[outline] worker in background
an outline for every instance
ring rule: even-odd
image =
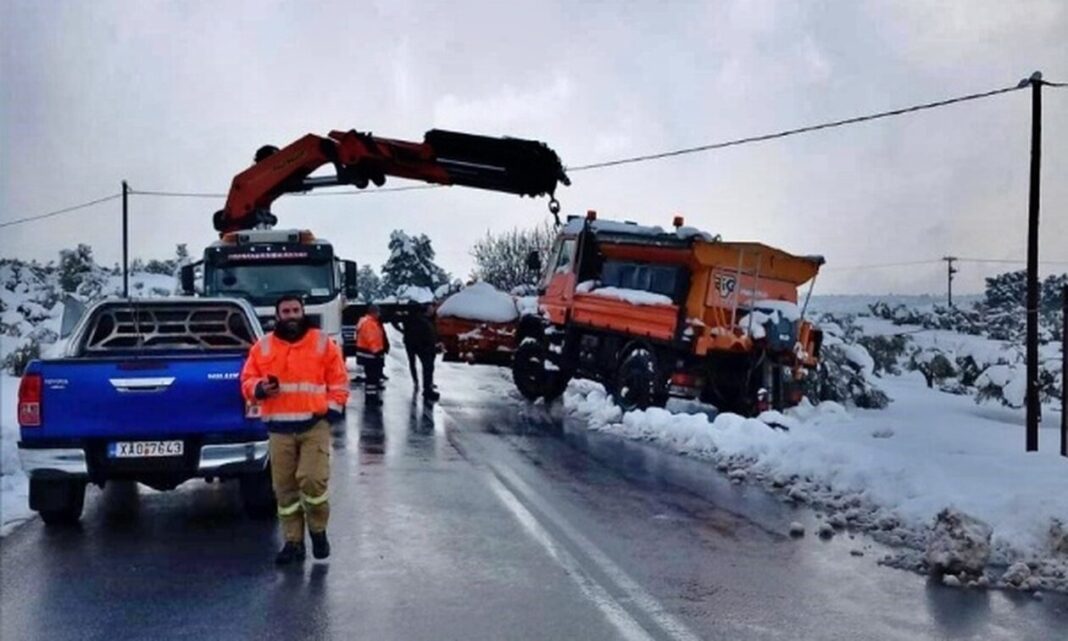
[[[435,359],[437,352],[437,333],[432,318],[432,309],[428,306],[419,312],[414,313],[402,321],[400,329],[403,333],[404,343],[413,385],[419,389],[419,380],[416,363],[418,359],[422,366],[422,392],[424,399],[431,401],[438,401],[441,395],[436,391],[433,380]]]
[[[341,350],[326,334],[311,326],[305,314],[302,300],[296,296],[284,296],[276,302],[276,323],[274,331],[259,339],[250,351],[241,373],[241,387],[244,398],[259,407],[259,413],[269,432],[269,455],[272,481],[285,542],[275,561],[281,565],[302,561],[305,557],[304,535],[306,523],[315,559],[324,559],[331,553],[326,531],[329,514],[328,490],[331,423],[342,421],[349,393],[349,382]]]
[[[379,308],[372,303],[368,308],[367,313],[359,319],[356,329],[356,355],[358,363],[363,367],[365,374],[365,402],[370,405],[380,405],[382,401],[380,397],[385,356],[389,351],[389,343],[383,326],[379,319]]]

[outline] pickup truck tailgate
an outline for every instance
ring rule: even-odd
[[[239,375],[246,356],[239,353],[159,358],[117,358],[67,359],[41,362],[40,367],[43,383],[40,428],[23,428],[23,440],[83,437],[90,434],[95,437],[158,438],[165,433],[195,436],[247,431],[259,433],[263,429],[259,421],[245,417],[245,404],[240,392]]]

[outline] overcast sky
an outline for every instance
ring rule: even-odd
[[[1062,0],[922,2],[783,1],[645,2],[408,2],[70,2],[1,0],[2,108],[0,115],[0,222],[49,211],[117,192],[123,179],[138,189],[223,192],[261,144],[284,145],[305,133],[353,128],[415,141],[434,127],[545,140],[570,165],[730,139],[1010,85],[1040,68],[1049,80],[1068,81],[1068,3]],[[731,240],[760,240],[797,253],[822,253],[829,260],[817,292],[942,292],[946,274],[940,265],[852,271],[844,267],[957,256],[1017,260],[1025,257],[1030,123],[1030,92],[1022,91],[920,114],[692,156],[573,175],[574,185],[557,193],[566,211],[668,226],[673,215]],[[481,234],[548,220],[546,201],[453,188],[404,193],[281,199],[273,207],[283,226],[306,227],[334,242],[341,256],[380,267],[393,228],[429,234],[444,268],[462,277],[471,271],[470,246]],[[102,263],[121,259],[120,202],[115,201],[66,216],[0,229],[2,256],[52,260],[61,248],[89,242]],[[141,198],[131,199],[132,255],[165,258],[182,241],[195,253],[215,237],[210,218],[223,200]],[[1041,258],[1068,261],[1068,89],[1045,90]],[[957,291],[979,291],[992,266],[964,264]]]

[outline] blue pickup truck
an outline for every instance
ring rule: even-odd
[[[48,525],[75,523],[81,516],[87,483],[103,485],[110,480],[133,480],[161,490],[172,489],[189,479],[238,479],[246,512],[254,516],[269,516],[274,509],[268,466],[267,433],[253,406],[247,406],[240,392],[239,375],[250,346],[263,334],[252,306],[240,299],[173,298],[144,300],[110,299],[96,304],[86,312],[71,333],[63,357],[30,362],[22,378],[18,395],[19,457],[30,482],[30,505]]]

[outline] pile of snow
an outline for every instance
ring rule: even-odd
[[[959,577],[964,576],[976,579],[983,574],[990,557],[992,529],[985,523],[951,508],[947,508],[938,513],[925,550],[925,558],[931,572],[936,575],[951,574]]]
[[[664,295],[641,290],[613,287],[600,287],[596,281],[585,281],[576,286],[576,292],[623,301],[635,305],[672,305],[673,303],[670,297]]]
[[[526,316],[539,314],[538,296],[522,296],[515,298],[517,310],[520,316]]]
[[[500,291],[487,283],[477,282],[446,299],[437,310],[437,316],[452,317],[488,322],[503,323],[515,321],[519,314],[517,307],[516,300],[508,294]]]
[[[921,375],[909,374],[884,378],[884,386],[895,402],[883,411],[849,410],[836,403],[804,404],[783,414],[769,411],[756,420],[725,413],[716,416],[677,414],[658,408],[622,414],[599,385],[585,381],[574,381],[564,395],[564,408],[592,429],[644,441],[651,441],[688,456],[707,460],[735,479],[760,483],[771,491],[826,512],[829,525],[861,529],[902,550],[899,563],[917,569],[974,569],[981,561],[989,570],[1025,560],[1037,575],[1034,584],[1044,589],[1068,591],[1068,554],[1053,534],[1068,512],[1068,492],[1064,492],[1068,463],[1057,455],[1056,429],[1043,429],[1041,452],[1024,453],[1021,417],[987,412],[966,397],[948,395],[927,387]],[[938,516],[949,507],[955,510],[953,519]],[[1047,415],[1049,427],[1056,426],[1060,417]],[[989,550],[982,544],[989,529]]]

